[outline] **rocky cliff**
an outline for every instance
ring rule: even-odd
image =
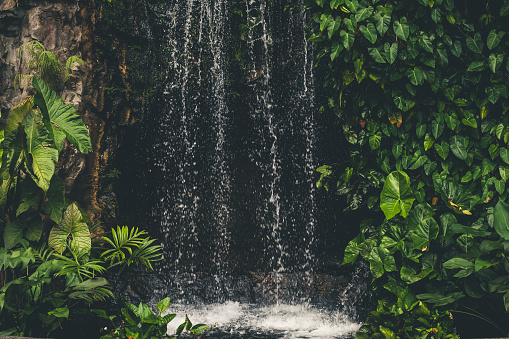
[[[132,60],[138,59],[148,51],[138,46],[145,44],[148,38],[141,33],[147,31],[141,27],[146,20],[138,20],[141,12],[136,6],[141,8],[146,5],[140,1],[123,1],[120,7],[101,0],[78,1],[74,0],[37,1],[33,0],[0,0],[0,108],[3,124],[14,106],[21,100],[21,94],[14,89],[14,77],[21,72],[18,49],[22,44],[32,40],[37,40],[44,44],[46,49],[54,52],[62,62],[72,55],[82,58],[86,64],[64,85],[61,95],[64,101],[73,104],[89,129],[95,151],[88,155],[79,154],[74,147],[66,147],[61,155],[58,167],[59,175],[65,179],[67,193],[84,207],[93,221],[101,221],[113,224],[116,220],[116,199],[111,187],[115,176],[114,161],[124,129],[131,125],[137,120],[135,112],[143,109],[147,96],[135,96],[131,88],[132,77],[129,71],[132,67]],[[137,44],[135,49],[131,46],[133,42]],[[131,58],[135,54],[139,57]]]

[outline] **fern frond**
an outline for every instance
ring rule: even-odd
[[[37,60],[38,71],[39,71],[41,78],[46,79],[49,83],[57,84],[60,79],[60,77],[62,70],[62,66],[58,58],[53,52],[49,51],[43,51],[38,55]]]
[[[43,44],[36,40],[31,41],[26,43],[22,45],[18,48],[18,56],[22,64],[24,61],[27,66],[28,70],[27,71],[35,70],[37,67],[33,68],[34,65],[36,65],[36,61],[41,53],[46,50]]]
[[[81,59],[75,56],[72,56],[67,59],[65,70],[65,78],[64,82],[68,80],[71,74],[72,76],[73,74],[73,68],[76,64],[76,68],[82,67],[84,65],[84,61]]]

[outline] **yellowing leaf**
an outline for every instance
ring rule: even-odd
[[[481,118],[483,119],[487,116],[488,112],[487,108],[485,107],[487,106],[483,106],[481,109]]]
[[[402,115],[400,111],[399,111],[395,113],[389,113],[389,117],[388,117],[391,124],[397,124],[398,129],[402,124]]]

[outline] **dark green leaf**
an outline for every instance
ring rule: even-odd
[[[396,35],[397,36],[401,39],[405,41],[407,40],[410,32],[409,25],[408,25],[406,17],[401,17],[399,21],[394,21],[393,26],[394,31]]]
[[[381,36],[382,36],[387,32],[391,20],[391,16],[387,14],[383,15],[384,16],[381,15],[377,12],[374,16],[375,21],[376,25],[376,28]]]
[[[467,140],[463,137],[459,135],[456,135],[450,138],[450,148],[454,155],[460,159],[462,160],[466,160],[467,159],[467,155],[466,146],[468,144],[468,140]]]
[[[495,207],[493,212],[494,222],[494,227],[497,233],[505,240],[509,240],[509,205],[503,201],[499,201]]]
[[[435,148],[438,154],[442,159],[446,160],[447,157],[449,153],[449,145],[447,142],[443,141],[442,140],[441,144],[435,143]]]
[[[505,32],[503,31],[501,31],[497,34],[495,29],[494,29],[489,32],[487,39],[487,45],[490,50],[491,50],[498,46],[505,34]]]
[[[359,28],[364,37],[373,44],[377,41],[377,33],[375,27],[372,23],[368,23],[367,26],[361,25]]]
[[[394,171],[386,179],[380,198],[380,206],[387,219],[390,219],[399,213],[404,217],[407,216],[415,199],[412,191],[410,187],[410,179],[406,173],[399,171]]]
[[[386,63],[386,62],[382,56],[380,52],[377,48],[368,48],[368,51],[370,55],[376,62],[381,63]]]
[[[481,53],[483,49],[483,42],[480,33],[475,33],[474,38],[468,37],[467,37],[466,41],[467,47],[475,53]]]

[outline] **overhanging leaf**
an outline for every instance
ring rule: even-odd
[[[34,103],[40,107],[43,116],[43,120],[51,138],[54,142],[55,147],[60,151],[63,146],[63,140],[66,139],[78,148],[81,153],[88,153],[92,151],[92,145],[88,130],[74,108],[72,104],[65,104],[63,100],[41,79],[36,75],[33,76],[32,85],[37,91],[34,97]],[[58,126],[58,129],[53,126],[54,125]]]
[[[50,182],[55,170],[55,164],[58,160],[58,151],[47,145],[52,142],[48,139],[48,132],[42,123],[41,116],[37,111],[32,110],[24,117],[23,122],[25,129],[27,144],[27,153],[31,155],[31,165],[33,173],[38,179],[37,183],[44,191],[48,190]]]

